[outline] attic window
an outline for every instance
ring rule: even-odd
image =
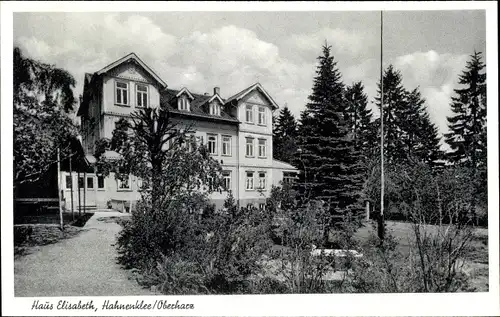
[[[190,106],[188,98],[185,97],[187,96],[182,96],[178,98],[178,109],[181,110],[188,111],[190,110]]]
[[[221,114],[221,109],[220,105],[214,102],[211,102],[209,106],[209,111],[210,115],[220,116]]]

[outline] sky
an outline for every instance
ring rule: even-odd
[[[84,73],[97,71],[133,51],[173,89],[184,87],[195,93],[212,93],[215,86],[220,87],[222,97],[226,98],[259,81],[281,108],[286,104],[297,118],[307,102],[311,89],[319,55],[325,42],[332,46],[332,52],[346,86],[360,80],[364,84],[371,108],[380,74],[380,11],[320,11],[316,12],[132,12],[122,13],[100,12],[76,13],[14,13],[14,44],[20,47],[27,56],[64,68],[74,76],[77,82],[75,95],[82,93]],[[475,51],[486,52],[486,26],[484,10],[458,11],[384,11],[383,49],[384,53],[383,64],[385,69],[390,63],[403,74],[403,85],[409,90],[419,87],[432,120],[444,134],[447,130],[446,116],[451,116],[450,98],[469,57]]]

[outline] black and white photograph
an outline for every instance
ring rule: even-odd
[[[49,2],[28,6],[2,4],[2,302],[10,301],[9,314],[58,315],[262,315],[337,315],[389,315],[389,298],[400,315],[429,315],[432,309],[419,306],[435,304],[436,314],[500,315],[499,285],[498,186],[498,56],[496,3],[441,5],[422,2],[405,7],[379,2],[365,8],[362,2],[309,4],[276,2],[210,3],[170,4],[103,2],[103,9],[88,2],[61,4]],[[246,311],[252,301],[259,305],[283,305]],[[460,310],[473,297],[483,304]]]

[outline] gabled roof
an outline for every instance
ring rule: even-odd
[[[220,116],[212,115],[209,114],[206,109],[202,106],[214,97],[200,94],[192,93],[193,99],[190,103],[190,111],[179,110],[177,106],[177,96],[181,90],[165,89],[160,96],[160,101],[161,107],[166,108],[169,112],[180,115],[184,116],[210,120],[215,121],[224,121],[230,123],[239,123],[238,119],[225,112],[223,108]],[[222,104],[224,104],[224,100],[218,96],[222,100]]]
[[[148,66],[134,53],[131,53],[127,55],[96,72],[97,76],[107,72],[123,63],[130,61],[134,61],[135,62],[143,68],[150,75],[159,83],[160,83],[163,88],[167,88],[167,84]]]
[[[216,95],[213,95],[210,99],[205,102],[209,103],[211,102],[215,99],[218,99],[222,105],[223,103],[224,105],[224,101],[218,94],[214,94]]]
[[[273,107],[274,109],[278,109],[279,107],[272,97],[270,96],[260,83],[256,83],[251,86],[236,94],[226,100],[226,104],[228,104],[235,100],[239,101],[241,99],[247,95],[251,92],[257,89],[258,90],[267,98]]]
[[[176,95],[176,97],[178,97],[182,95],[184,93],[185,93],[189,96],[191,100],[194,100],[195,99],[192,94],[191,94],[187,88],[183,87]]]

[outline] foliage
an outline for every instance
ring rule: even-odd
[[[281,290],[286,289],[288,293],[326,293],[334,290],[332,283],[328,281],[329,276],[338,269],[337,263],[339,259],[334,256],[322,253],[318,256],[312,256],[313,247],[323,244],[325,228],[327,224],[328,208],[322,202],[313,200],[308,201],[292,199],[295,195],[292,189],[284,187],[274,189],[267,205],[274,208],[268,211],[273,214],[273,219],[275,240],[279,241],[280,247],[270,254],[269,261],[271,274],[275,275],[275,281],[266,281]],[[346,235],[353,232],[345,228],[338,231],[339,237],[337,248],[353,249],[354,245],[348,243],[353,241]]]
[[[487,102],[486,101],[486,73],[482,71],[487,67],[482,61],[482,53],[478,52],[474,52],[467,64],[466,68],[459,77],[459,84],[466,87],[455,89],[456,96],[452,97],[451,108],[452,106],[453,116],[447,118],[450,132],[445,135],[445,140],[450,146],[451,150],[447,155],[447,159],[454,164],[472,168],[473,174],[473,179],[480,179],[472,184],[479,203],[483,200],[487,201],[487,136],[486,113]],[[473,201],[473,206],[474,218],[478,211],[475,207],[476,201]]]
[[[313,84],[312,93],[309,97],[309,102],[301,115],[299,131],[299,147],[301,151],[298,156],[296,166],[305,167],[298,183],[307,196],[325,201],[329,206],[329,211],[333,214],[342,215],[348,212],[355,214],[359,213],[362,209],[360,202],[360,194],[363,180],[362,167],[348,124],[348,109],[344,97],[344,86],[329,46],[323,46],[323,56],[318,57],[319,62]]]
[[[293,163],[293,157],[297,151],[297,142],[298,130],[297,123],[293,115],[286,105],[284,108],[280,110],[278,117],[275,119],[275,123],[273,131],[273,158],[279,160],[289,163]]]
[[[451,151],[448,155],[448,159],[453,162],[466,162],[471,166],[477,167],[486,165],[486,73],[482,71],[486,66],[482,61],[482,53],[476,51],[467,64],[466,68],[459,77],[458,84],[466,86],[460,89],[455,89],[456,96],[452,97],[452,101],[451,105],[454,115],[448,118],[448,125],[451,132],[445,135],[446,142],[450,145]]]
[[[469,289],[468,280],[462,269],[470,253],[473,227],[471,212],[473,193],[470,185],[464,182],[470,175],[470,170],[451,168],[438,173],[425,163],[414,162],[409,165],[399,165],[387,176],[389,205],[400,211],[411,225],[408,240],[408,249],[406,253],[396,247],[404,241],[395,241],[389,233],[382,242],[374,236],[364,250],[365,260],[355,270],[351,285],[355,290],[363,292],[451,292]]]
[[[442,155],[439,144],[439,137],[437,128],[431,121],[425,106],[425,99],[422,98],[418,88],[411,91],[406,90],[403,86],[403,79],[400,71],[396,70],[392,64],[385,70],[383,79],[384,101],[384,151],[385,161],[389,164],[395,163],[396,164],[417,160],[429,163],[435,163]],[[381,107],[381,88],[379,83],[378,95],[375,99],[379,110]],[[374,121],[377,126],[380,126],[380,117]],[[379,154],[381,150],[377,150]]]
[[[19,48],[14,48],[14,107],[13,111],[14,133],[14,184],[37,181],[56,161],[56,149],[61,149],[61,158],[70,155],[69,151],[68,140],[76,135],[76,128],[68,114],[73,108],[75,101],[72,90],[75,85],[75,79],[65,70],[25,57]]]
[[[355,143],[356,150],[360,152],[361,156],[365,162],[373,155],[372,151],[374,144],[376,148],[377,140],[377,131],[373,129],[372,120],[372,115],[371,111],[367,106],[368,103],[367,96],[364,92],[364,87],[361,82],[357,82],[350,86],[346,87],[345,92],[345,98],[347,105],[350,129]]]

